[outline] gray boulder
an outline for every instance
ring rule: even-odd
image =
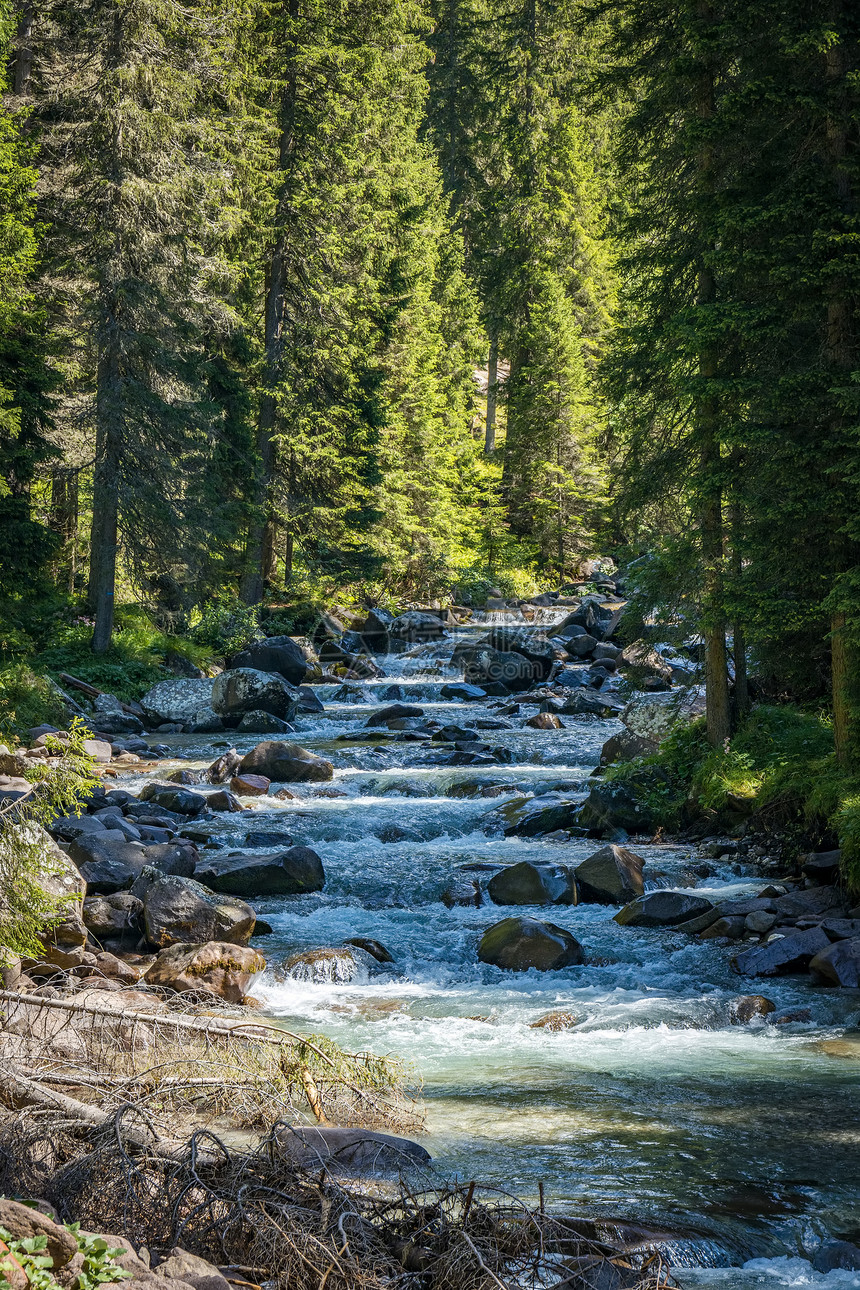
[[[614,916],[617,923],[626,926],[652,928],[677,926],[713,913],[713,922],[719,915],[710,900],[676,891],[661,890],[648,893],[629,903]]]
[[[609,738],[602,746],[599,764],[603,767],[613,764],[619,761],[626,761],[653,755],[658,749],[659,745],[656,741],[644,738],[626,729]]]
[[[175,1246],[157,1266],[156,1275],[174,1281],[182,1282],[196,1290],[232,1290],[232,1285],[215,1266],[205,1260]]]
[[[507,652],[496,650],[486,644],[472,644],[462,643],[455,648],[451,657],[451,666],[463,668],[465,682],[485,688],[503,686],[508,690],[521,691],[530,688],[536,680],[536,666],[523,655],[513,651]]]
[[[176,785],[159,783],[150,781],[140,791],[140,800],[179,815],[196,816],[206,809],[206,796]]]
[[[150,689],[140,702],[147,717],[156,725],[164,723],[191,723],[198,711],[211,706],[211,698],[214,681],[210,678],[198,679],[184,678],[159,682]]]
[[[277,1132],[273,1149],[290,1165],[304,1169],[324,1169],[333,1173],[348,1175],[397,1174],[404,1169],[425,1166],[432,1160],[429,1153],[419,1144],[397,1136],[369,1130],[334,1127],[303,1127],[284,1128]]]
[[[630,833],[653,833],[656,822],[652,812],[627,784],[618,782],[597,783],[581,806],[578,815],[578,824],[597,836],[611,837],[620,830]]]
[[[226,724],[236,723],[248,712],[266,712],[287,721],[293,720],[298,710],[298,696],[295,689],[279,674],[244,667],[223,672],[216,678],[212,691],[211,706]]]
[[[612,844],[599,849],[574,869],[574,873],[580,901],[587,903],[618,904],[631,901],[644,894],[643,869],[645,861],[629,849]]]
[[[840,940],[817,952],[810,962],[810,970],[813,976],[824,984],[848,988],[860,988],[860,939]]]
[[[394,638],[411,641],[422,641],[443,638],[446,634],[445,628],[440,618],[433,614],[424,613],[419,611],[411,611],[400,615],[392,620],[388,626],[388,633]]]
[[[325,782],[333,779],[333,767],[331,763],[297,744],[280,741],[265,741],[259,744],[242,758],[239,768],[241,774],[247,772],[264,776],[275,782]]]
[[[161,843],[147,846],[139,842],[127,841],[119,831],[105,830],[102,834],[79,838],[71,843],[69,853],[86,885],[88,894],[110,894],[124,890],[131,886],[146,865],[165,873],[191,877],[194,871],[197,853],[192,844]]]
[[[507,970],[526,971],[533,968],[542,971],[556,970],[569,966],[584,963],[584,953],[581,945],[568,931],[553,924],[529,918],[512,917],[490,927],[481,938],[478,949],[478,960]]]
[[[171,945],[214,941],[246,946],[252,936],[256,919],[253,909],[243,901],[235,897],[215,892],[192,879],[171,875],[156,875],[154,879],[148,872],[138,880],[134,894],[140,894],[143,901],[143,923],[147,940],[151,946],[160,949]]]
[[[523,861],[502,870],[493,876],[488,885],[488,895],[493,902],[500,905],[521,905],[574,904],[577,899],[576,885],[571,870],[564,865],[540,864]]]
[[[484,643],[501,653],[512,652],[522,655],[532,664],[532,674],[535,681],[543,682],[550,677],[556,662],[556,653],[543,632],[532,629],[506,626],[499,626],[492,629]]]
[[[310,847],[293,846],[286,850],[262,855],[235,853],[205,859],[198,863],[196,874],[198,880],[216,891],[247,897],[278,895],[293,895],[322,890],[325,882],[325,875],[321,859]]]
[[[462,683],[449,683],[442,686],[440,693],[443,699],[462,702],[478,701],[487,697],[486,692],[482,687],[461,682]]]
[[[624,707],[624,702],[611,692],[596,689],[591,686],[582,686],[574,691],[572,695],[564,701],[562,712],[567,715],[592,715],[605,718],[617,715]]]
[[[127,891],[86,898],[83,907],[83,921],[89,932],[100,940],[134,935],[139,937],[139,928],[144,902]]]
[[[764,945],[756,946],[737,955],[732,961],[731,967],[742,976],[767,977],[804,972],[809,968],[811,961],[831,944],[825,932],[818,927],[782,936],[778,936]]]
[[[661,693],[638,695],[624,709],[620,718],[629,731],[643,738],[659,743],[677,726],[686,725],[705,713],[705,692],[703,686],[694,686],[686,689]]]
[[[230,658],[229,663],[231,669],[251,669],[268,673],[277,673],[292,686],[299,686],[309,675],[310,670],[304,649],[289,636],[274,636],[252,644]]]
[[[411,718],[421,718],[424,714],[424,709],[419,706],[400,703],[394,703],[377,711],[365,721],[365,726],[380,726],[396,720]]]
[[[294,727],[287,721],[268,712],[257,710],[244,713],[236,728],[240,732],[244,731],[256,733],[276,733],[280,734],[293,733]]]

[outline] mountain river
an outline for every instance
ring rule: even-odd
[[[289,785],[295,800],[246,799],[254,815],[218,817],[218,842],[236,850],[250,827],[283,830],[321,854],[327,877],[324,893],[252,902],[275,931],[254,941],[271,965],[254,988],[269,1014],[306,1033],[321,1032],[348,1047],[398,1055],[413,1064],[423,1081],[428,1133],[422,1140],[440,1172],[497,1184],[531,1200],[542,1182],[547,1205],[557,1210],[629,1220],[687,1234],[671,1247],[681,1285],[860,1287],[860,1272],[815,1273],[807,1260],[823,1238],[860,1239],[860,1063],[828,1050],[860,1021],[860,993],[817,989],[798,976],[756,984],[733,975],[727,949],[673,932],[620,928],[605,905],[545,908],[445,907],[439,896],[453,878],[489,878],[491,869],[527,858],[575,864],[600,844],[502,837],[491,816],[520,793],[583,795],[603,742],[621,726],[594,717],[564,717],[565,729],[542,731],[523,726],[532,706],[509,718],[512,728],[481,736],[512,751],[512,764],[477,768],[423,765],[437,746],[405,741],[345,742],[336,737],[360,729],[394,683],[429,716],[466,725],[477,716],[494,716],[493,701],[465,704],[442,700],[441,686],[458,675],[447,664],[451,641],[379,659],[386,679],[348,683],[348,701],[334,701],[335,686],[316,686],[325,712],[297,718],[295,740],[332,760],[336,772],[331,785]],[[555,972],[507,973],[477,962],[476,941],[485,927],[514,912],[547,918],[576,934],[591,962]],[[357,936],[376,938],[390,951],[395,963],[339,985],[285,979],[276,967],[291,953]],[[173,759],[160,764],[158,775],[177,765],[203,768],[229,745],[246,751],[261,735],[168,735]],[[646,860],[646,884],[691,889],[693,847],[635,844]],[[762,991],[779,1011],[809,1010],[811,1021],[732,1026],[728,1006],[734,996]],[[694,888],[714,900],[756,891],[764,881],[728,858]],[[580,1024],[557,1034],[530,1024],[555,1009],[575,1013]],[[412,832],[410,841],[382,841],[393,825]],[[482,789],[500,785],[502,796],[482,795]]]

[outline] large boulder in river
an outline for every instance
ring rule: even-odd
[[[705,713],[706,707],[704,686],[695,686],[685,689],[653,694],[637,695],[625,708],[620,718],[629,731],[647,740],[659,743],[677,726],[686,725]]]
[[[512,652],[522,655],[532,664],[532,674],[535,681],[545,681],[550,677],[556,662],[556,652],[543,633],[532,629],[507,626],[496,626],[490,632],[484,643],[501,653]]]
[[[388,632],[392,637],[409,641],[425,641],[444,637],[446,633],[444,625],[440,618],[433,614],[416,611],[411,611],[402,614],[392,620],[388,626]]]
[[[230,669],[251,669],[268,673],[277,673],[292,686],[298,686],[305,680],[310,671],[305,652],[301,646],[288,636],[274,636],[258,642],[254,642],[238,653],[229,658]]]
[[[147,941],[156,949],[180,943],[201,943],[209,941],[223,941],[237,945],[247,945],[253,933],[256,917],[251,907],[236,897],[215,892],[191,879],[171,875],[151,877],[150,870],[136,881],[134,894],[140,894],[143,900],[143,922]]]
[[[767,977],[805,972],[814,958],[830,946],[829,938],[821,928],[816,927],[801,931],[791,930],[790,934],[777,936],[766,944],[755,946],[737,955],[732,961],[731,967],[742,976]]]
[[[621,830],[628,833],[653,833],[657,821],[651,808],[641,799],[632,786],[620,781],[609,781],[596,784],[580,807],[576,822],[595,836],[612,838]]]
[[[521,905],[574,904],[577,899],[576,884],[570,869],[563,865],[535,863],[523,861],[502,870],[493,876],[488,885],[488,894],[493,902],[500,905]]]
[[[657,752],[659,745],[656,740],[648,739],[636,734],[629,730],[625,729],[612,736],[603,744],[600,755],[600,766],[604,767],[618,762],[631,760],[652,755]]]
[[[810,971],[815,978],[824,984],[850,988],[860,988],[860,939],[841,940],[841,938],[815,955],[810,962]]]
[[[643,873],[644,860],[632,851],[620,846],[609,844],[595,852],[575,868],[574,873],[580,901],[587,903],[618,904],[629,902],[644,893]]]
[[[128,841],[120,831],[106,830],[102,833],[77,838],[70,844],[69,853],[86,884],[88,895],[111,894],[129,888],[147,865],[165,874],[189,877],[193,874],[197,857],[196,848],[189,842],[146,845],[135,841]]]
[[[333,779],[333,767],[331,763],[297,744],[283,741],[265,741],[259,744],[242,758],[239,767],[240,774],[246,772],[265,776],[273,782],[325,782]]]
[[[183,678],[156,683],[141,700],[141,705],[146,715],[154,724],[169,723],[193,723],[196,714],[202,709],[210,707],[214,681],[210,678],[198,679]]]
[[[162,950],[144,977],[148,985],[164,987],[182,993],[210,993],[233,1003],[242,1002],[254,977],[264,970],[266,963],[264,958],[255,950],[227,942],[212,941],[205,944],[187,943],[176,943]]]
[[[677,926],[713,913],[713,922],[719,916],[711,902],[703,898],[677,891],[659,890],[640,897],[626,905],[615,916],[615,922],[625,926],[652,928]]]
[[[288,849],[263,855],[242,853],[232,853],[203,860],[198,864],[197,879],[214,890],[245,897],[254,897],[276,895],[293,895],[323,890],[325,875],[321,859],[315,851],[306,846],[293,846]]]
[[[392,721],[410,718],[421,718],[424,714],[424,710],[421,706],[399,703],[394,703],[379,710],[366,720],[365,726],[382,726]]]
[[[251,668],[237,668],[222,673],[216,678],[212,691],[212,708],[226,723],[237,723],[244,714],[251,712],[266,712],[289,722],[294,718],[298,709],[298,696],[295,689],[280,675]]]
[[[512,917],[495,924],[484,933],[478,946],[478,957],[480,961],[508,970],[525,971],[534,968],[540,971],[557,970],[568,966],[581,964],[584,960],[584,953],[581,945],[567,930],[550,923],[523,917]]]
[[[140,800],[174,813],[189,816],[196,816],[206,809],[207,803],[206,796],[192,791],[181,786],[150,781],[143,786],[140,793]]]
[[[485,688],[503,686],[512,691],[521,691],[530,688],[534,683],[540,670],[521,653],[499,651],[486,644],[475,644],[463,643],[455,647],[451,657],[451,666],[463,668],[465,682]]]

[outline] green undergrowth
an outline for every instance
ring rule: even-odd
[[[704,718],[676,730],[666,739],[656,755],[614,765],[606,771],[606,780],[625,782],[646,803],[654,819],[667,831],[675,831],[704,817],[712,820],[716,827],[731,828],[746,820],[766,819],[771,827],[815,840],[834,836],[842,849],[844,879],[853,892],[860,894],[860,775],[849,774],[836,764],[831,721],[827,714],[807,712],[790,705],[756,707],[729,742],[717,750],[707,743]]]
[[[47,1235],[17,1239],[7,1230],[0,1226],[0,1239],[10,1252],[0,1259],[0,1290],[11,1290],[17,1282],[11,1258],[25,1272],[30,1286],[35,1290],[55,1290],[59,1285],[53,1270],[53,1261],[47,1250]],[[122,1247],[113,1247],[101,1236],[80,1232],[80,1224],[66,1224],[67,1229],[75,1236],[83,1261],[76,1278],[80,1290],[96,1290],[101,1286],[132,1278],[133,1274],[122,1268],[115,1260],[124,1254]]]

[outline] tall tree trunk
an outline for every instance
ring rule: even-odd
[[[106,331],[98,364],[96,409],[97,423],[96,457],[94,470],[89,592],[89,603],[96,617],[91,649],[97,654],[105,653],[111,643],[114,619],[118,533],[121,430],[123,407],[119,330],[116,301],[112,301],[108,310]]]
[[[859,723],[860,685],[857,643],[844,611],[837,609],[831,619],[832,684],[835,750],[839,764],[847,770],[855,769],[860,759],[860,734]],[[853,213],[854,201],[847,165],[848,135],[848,114],[845,103],[847,74],[853,70],[841,31],[826,51],[825,84],[828,92],[827,155],[833,198],[835,205],[834,232],[844,236]],[[854,365],[854,323],[851,285],[842,274],[834,273],[829,277],[824,332],[824,355],[837,383],[848,383]],[[837,578],[856,564],[857,554],[851,539],[838,532],[835,536]],[[831,0],[828,16],[831,24],[838,32],[843,23],[843,0]],[[837,443],[844,433],[841,413],[835,409],[831,419],[832,437]],[[836,526],[845,521],[846,516],[836,516]]]
[[[723,547],[722,490],[719,478],[720,465],[719,406],[714,394],[706,393],[697,406],[696,429],[702,485],[700,518],[703,565],[703,632],[705,640],[705,665],[708,741],[716,748],[731,736],[731,719],[723,587]],[[706,310],[716,299],[714,275],[703,252],[698,271],[696,304]],[[712,119],[715,109],[715,80],[713,68],[707,65],[701,75],[698,108],[701,120]],[[699,157],[699,183],[704,193],[712,192],[714,184],[711,144],[703,143]],[[716,357],[711,347],[705,347],[699,355],[699,374],[703,383],[712,382],[716,375]],[[709,22],[714,17],[708,3],[699,3],[699,15]]]
[[[17,96],[22,96],[27,93],[32,67],[33,56],[32,43],[32,34],[34,15],[34,6],[31,0],[25,0],[20,9],[20,16],[17,37],[17,46],[14,67],[13,92]]]
[[[264,326],[264,390],[261,398],[257,434],[259,472],[255,499],[256,513],[249,529],[240,593],[246,604],[257,604],[262,600],[265,589],[274,580],[276,565],[276,540],[277,524],[273,497],[277,462],[275,435],[277,427],[277,388],[282,374],[284,313],[287,276],[287,243],[292,173],[296,142],[295,135],[296,98],[298,87],[295,43],[286,58],[287,67],[280,111],[279,162],[281,185],[275,220],[276,231],[268,265]],[[299,16],[299,0],[287,0],[285,7],[292,24]]]
[[[58,583],[65,583],[69,594],[73,594],[76,569],[79,494],[77,472],[60,466],[53,471],[51,483],[51,527],[59,536],[62,544],[57,560],[55,574]]]
[[[498,371],[498,336],[494,330],[490,340],[488,363],[488,381],[486,407],[485,453],[489,455],[495,450],[495,433],[497,409]]]

